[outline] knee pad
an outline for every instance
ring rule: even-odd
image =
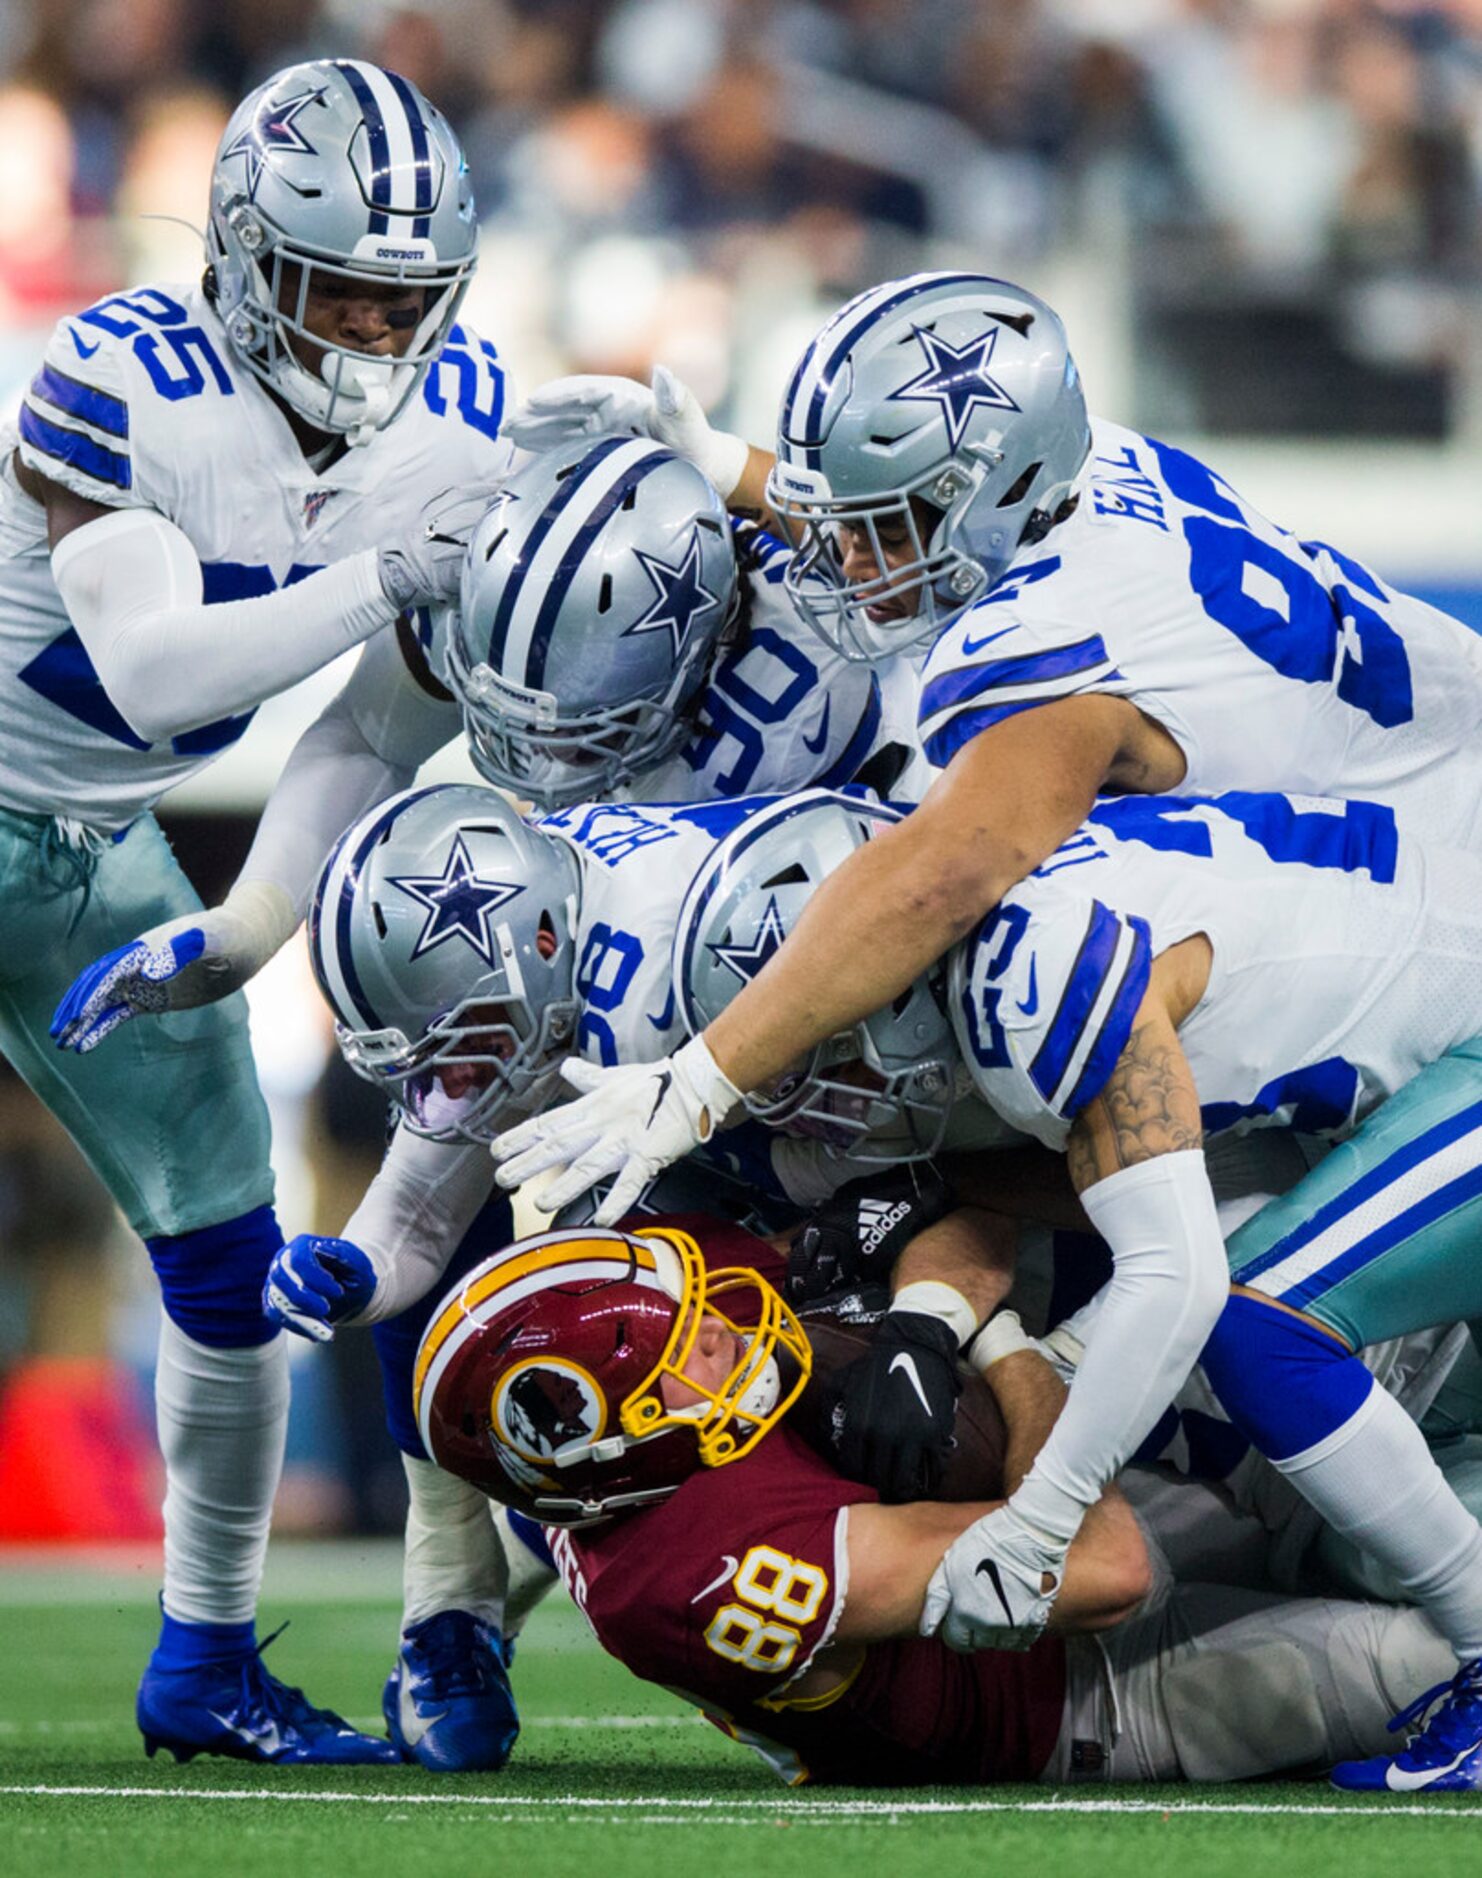
[[[160,1285],[165,1312],[184,1334],[204,1346],[227,1349],[260,1346],[280,1334],[262,1313],[262,1293],[269,1265],[284,1241],[272,1205],[263,1205],[235,1218],[179,1235],[148,1238],[145,1242]]]
[[[1208,1383],[1238,1431],[1268,1459],[1279,1462],[1312,1448],[1353,1417],[1375,1385],[1373,1377],[1354,1354],[1333,1337],[1302,1318],[1252,1298],[1233,1293],[1226,1304],[1200,1358]]]
[[[510,1201],[502,1194],[496,1194],[479,1210],[445,1269],[441,1281],[406,1311],[372,1326],[373,1340],[381,1368],[388,1429],[400,1450],[412,1459],[429,1460],[415,1420],[413,1388],[416,1356],[424,1331],[450,1290],[477,1263],[508,1245],[514,1236]]]

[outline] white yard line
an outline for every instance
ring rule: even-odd
[[[851,1819],[886,1824],[908,1817],[1001,1814],[1108,1814],[1178,1816],[1279,1816],[1341,1817],[1356,1822],[1462,1820],[1475,1826],[1482,1813],[1473,1804],[1443,1806],[1425,1800],[1405,1808],[1324,1802],[1263,1804],[1227,1801],[1047,1797],[1041,1800],[870,1800],[703,1798],[666,1796],[611,1798],[580,1796],[410,1794],[262,1789],[186,1789],[165,1787],[40,1784],[0,1784],[0,1796],[169,1800],[263,1804],[355,1804],[390,1807],[432,1806],[497,1809],[508,1822],[561,1812],[586,1817],[604,1815],[631,1823],[813,1823]]]

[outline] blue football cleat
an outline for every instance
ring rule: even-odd
[[[1434,1686],[1390,1721],[1391,1732],[1420,1723],[1418,1731],[1399,1754],[1341,1763],[1331,1772],[1332,1785],[1346,1790],[1398,1793],[1443,1792],[1474,1792],[1482,1790],[1482,1657],[1465,1664],[1452,1681]]]
[[[436,1772],[498,1771],[509,1757],[519,1733],[518,1716],[507,1673],[509,1653],[498,1632],[469,1612],[450,1609],[412,1624],[403,1634],[400,1653],[383,1691],[383,1709],[390,1737],[404,1758]]]
[[[271,1637],[243,1659],[184,1668],[161,1668],[151,1662],[139,1686],[135,1714],[150,1758],[163,1746],[182,1763],[203,1752],[280,1765],[331,1765],[398,1764],[401,1757],[392,1742],[358,1732],[334,1711],[313,1707],[300,1689],[284,1684],[268,1672],[260,1658]]]

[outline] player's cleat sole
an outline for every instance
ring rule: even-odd
[[[383,1708],[389,1735],[403,1757],[435,1772],[497,1771],[505,1764],[519,1734],[518,1716],[507,1673],[508,1653],[498,1632],[467,1611],[444,1611],[409,1627],[402,1637],[400,1654],[383,1690]]]
[[[135,1716],[150,1759],[164,1748],[181,1764],[203,1753],[277,1765],[391,1765],[403,1758],[391,1741],[360,1733],[334,1711],[314,1707],[299,1689],[281,1682],[267,1671],[260,1657],[265,1644],[242,1660],[168,1669],[151,1662],[139,1685]]]

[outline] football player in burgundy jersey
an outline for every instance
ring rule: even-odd
[[[784,1419],[805,1388],[812,1357],[805,1328],[774,1287],[782,1262],[762,1240],[714,1221],[673,1221],[629,1230],[571,1229],[521,1241],[477,1265],[432,1309],[417,1357],[413,1389],[423,1440],[439,1463],[544,1524],[560,1571],[603,1645],[640,1675],[686,1695],[786,1780],[885,1784],[1073,1779],[1236,1779],[1376,1751],[1399,1693],[1448,1666],[1447,1646],[1414,1610],[1199,1586],[1150,1599],[1151,1565],[1138,1527],[1114,1488],[1094,1510],[1069,1554],[1046,1636],[1023,1653],[979,1649],[975,1640],[998,1620],[993,1571],[974,1535],[992,1502],[885,1504],[823,1463]],[[1006,1428],[1002,1487],[1012,1491],[1058,1414],[1065,1391],[1039,1349],[1012,1330],[977,1340],[972,1355],[998,1401]]]

